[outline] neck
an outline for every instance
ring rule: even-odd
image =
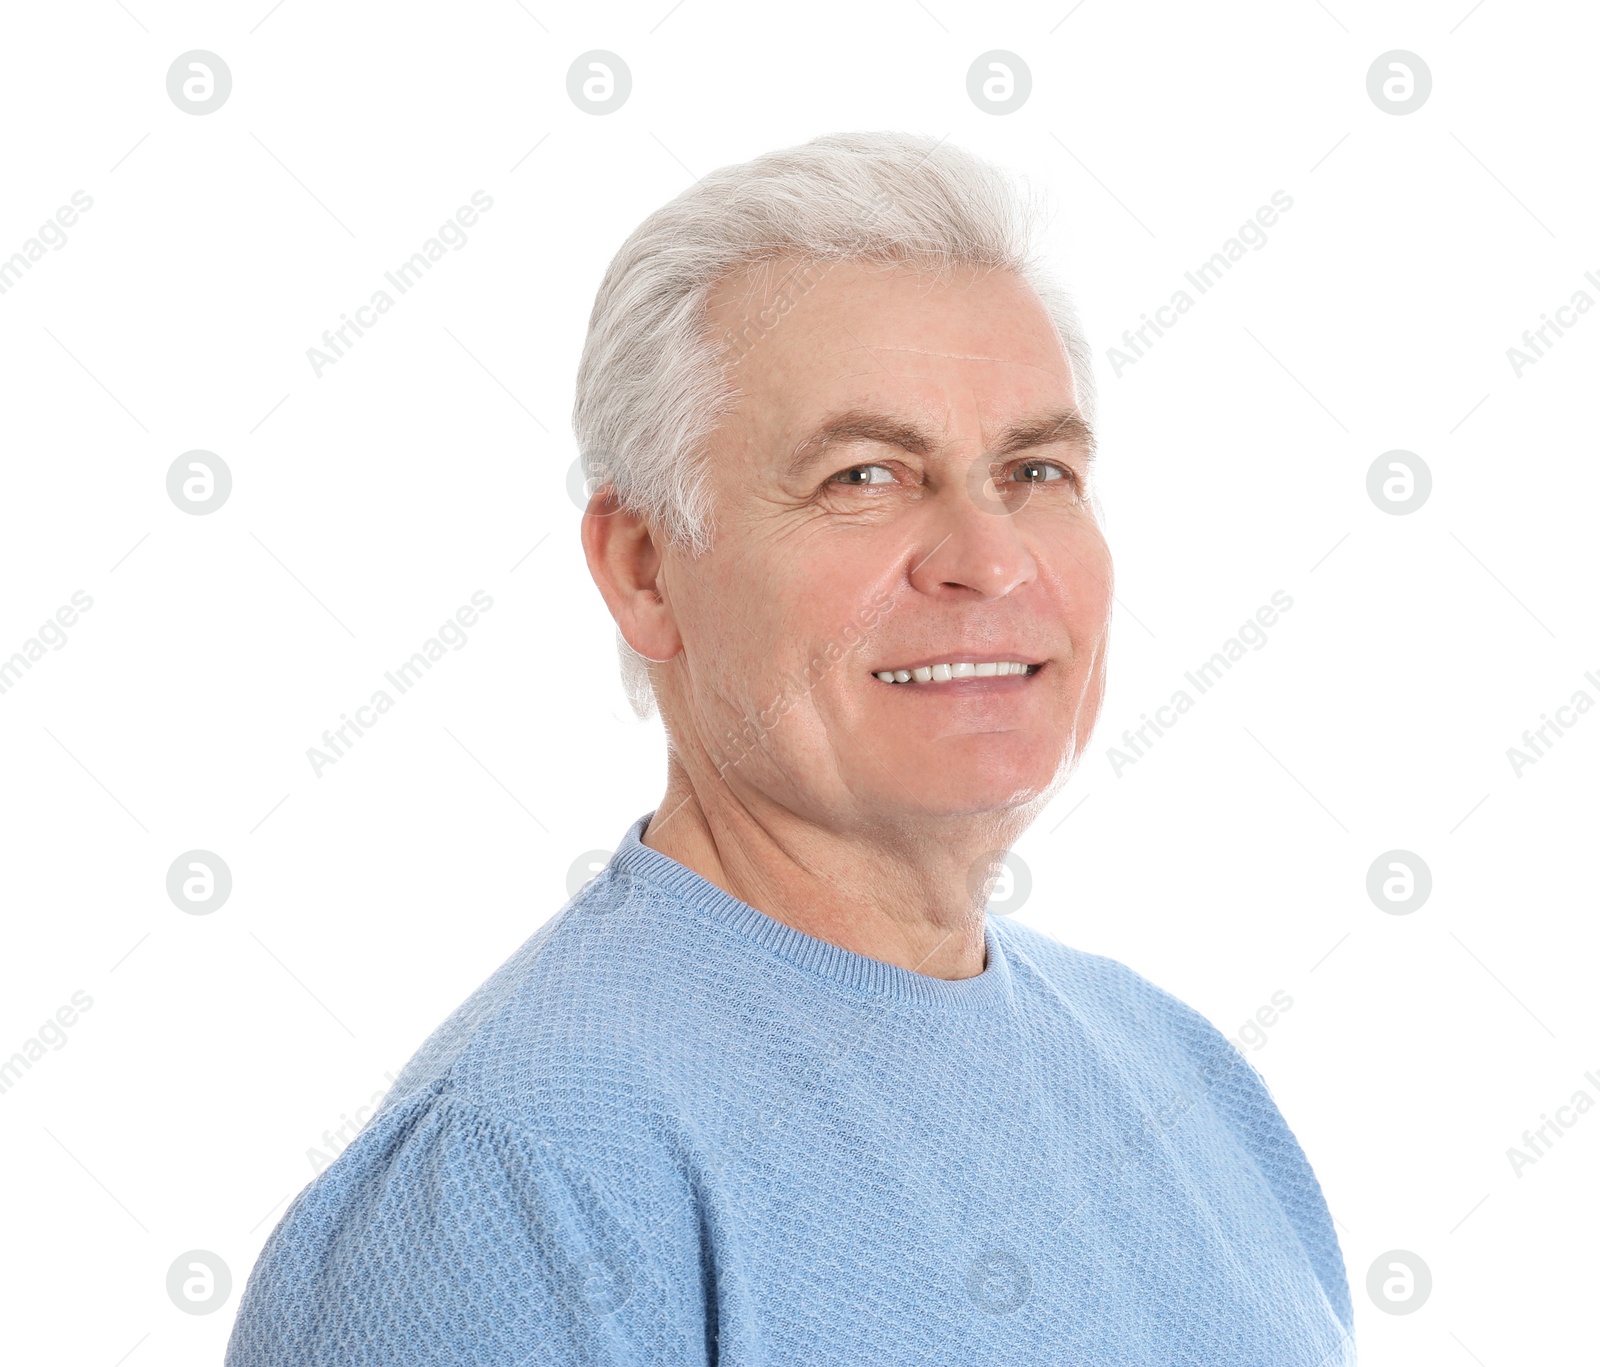
[[[825,827],[758,795],[735,792],[718,777],[697,785],[674,751],[670,756],[667,790],[643,837],[643,843],[687,867],[749,905],[802,932],[862,955],[936,977],[955,980],[980,974],[985,966],[984,919],[988,882],[972,873],[991,852],[1006,849],[1032,817],[1015,810],[932,822],[923,813],[914,824],[863,822],[851,829]]]

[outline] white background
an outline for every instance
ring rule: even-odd
[[[5,131],[0,256],[14,252],[79,189],[94,206],[0,298],[4,457],[0,656],[9,656],[80,589],[94,604],[0,699],[4,861],[0,1060],[82,991],[93,1004],[1,1098],[6,1357],[87,1364],[216,1363],[258,1249],[332,1131],[383,1088],[430,1030],[566,899],[569,868],[656,804],[664,773],[660,727],[634,721],[616,679],[610,622],[582,564],[568,478],[572,381],[594,291],[611,254],[642,217],[712,168],[842,128],[903,128],[951,139],[1024,175],[1054,202],[1057,253],[1098,354],[1103,495],[1118,576],[1110,693],[1081,772],[1017,847],[1034,881],[1020,918],[1074,945],[1120,958],[1234,1032],[1280,989],[1294,1000],[1251,1054],[1311,1157],[1339,1226],[1366,1364],[1562,1362],[1591,1337],[1598,1116],[1590,1111],[1519,1177],[1506,1151],[1581,1088],[1600,1100],[1592,879],[1600,715],[1589,713],[1519,777],[1506,750],[1600,669],[1595,592],[1597,310],[1517,376],[1506,351],[1600,270],[1593,148],[1600,25],[1591,6],[1438,3],[825,3],[785,12],[715,0],[622,5],[194,5],[108,2],[6,8],[0,86]],[[467,239],[319,378],[305,353],[479,189],[494,199]],[[1105,352],[1280,189],[1294,200],[1268,238],[1120,377]],[[479,589],[494,599],[468,638],[320,777],[305,753]],[[1281,588],[1295,604],[1213,691],[1119,777],[1106,750]],[[168,866],[191,849],[215,851],[233,873],[231,897],[212,915],[184,914],[165,893]],[[1382,1314],[1364,1290],[1368,1265],[1392,1248],[1424,1259],[1434,1291],[1415,1314]],[[619,53],[634,74],[628,103],[597,117],[568,98],[566,70],[591,48]],[[1424,458],[1434,491],[1417,513],[1386,514],[1366,494],[1368,466],[1396,447]],[[190,449],[217,452],[234,478],[224,507],[192,517],[167,497],[167,468]],[[1434,79],[1424,107],[1397,117],[1368,99],[1367,68],[1391,48],[1420,54]],[[1434,891],[1418,912],[1387,915],[1366,894],[1368,866],[1397,847],[1426,861]],[[194,117],[167,97],[166,70],[191,48],[220,54],[234,81],[223,107]],[[1033,72],[1030,100],[1000,117],[968,99],[967,68],[991,48],[1017,53]],[[194,1248],[222,1258],[234,1288],[215,1314],[185,1315],[166,1294],[168,1266]]]

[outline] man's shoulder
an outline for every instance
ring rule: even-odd
[[[1350,1298],[1338,1244],[1318,1181],[1304,1153],[1253,1063],[1199,1011],[1118,960],[1072,948],[1021,922],[1005,920],[997,932],[1018,987],[1040,1011],[1091,1042],[1093,1052],[1116,1062],[1115,1075],[1144,1092],[1154,1122],[1179,1137],[1178,1122],[1206,1115],[1219,1119],[1271,1190],[1304,1247],[1342,1324],[1351,1324]]]
[[[1117,1036],[1133,1044],[1165,1049],[1176,1045],[1211,1058],[1244,1061],[1222,1033],[1198,1010],[1118,959],[1069,946],[1038,929],[1009,918],[997,922],[997,933],[1012,965],[1013,974],[1042,991],[1061,1008],[1092,1026],[1103,1041]]]
[[[1073,987],[1075,1000],[1088,998],[1188,1009],[1179,999],[1118,959],[1071,946],[1043,931],[1012,918],[995,918],[991,922],[1015,970],[1040,975],[1055,987]]]
[[[642,1092],[685,1030],[683,1018],[693,1010],[694,996],[680,991],[686,966],[697,952],[692,919],[675,917],[670,900],[626,873],[610,867],[588,883],[535,932],[431,1033],[397,1078],[384,1107],[426,1091],[443,1090],[516,1126],[558,1118],[561,1111]]]
[[[471,1186],[526,1183],[576,1201],[587,1184],[645,1165],[664,1169],[663,1153],[682,1105],[671,1080],[688,1072],[679,1058],[668,1058],[685,1034],[683,995],[662,991],[663,972],[670,980],[679,941],[693,954],[692,936],[672,933],[673,909],[628,876],[610,867],[587,884],[533,933],[435,1028],[410,1058],[358,1136],[307,1188],[295,1206],[299,1223],[329,1228],[354,1218],[371,1191],[400,1183],[400,1176]]]

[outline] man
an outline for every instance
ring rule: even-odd
[[[645,221],[618,253],[599,291],[581,370],[574,424],[596,489],[582,524],[585,556],[617,627],[636,705],[659,705],[670,744],[665,797],[628,831],[609,866],[434,1032],[356,1141],[296,1199],[270,1238],[242,1301],[229,1367],[281,1364],[1258,1364],[1311,1367],[1351,1360],[1351,1307],[1338,1245],[1315,1177],[1259,1078],[1219,1031],[1132,971],[985,912],[1004,853],[1059,789],[1088,741],[1103,692],[1112,572],[1090,490],[1094,450],[1088,353],[1066,298],[1028,255],[1025,213],[1000,173],[949,146],[905,135],[836,135],[714,173]]]

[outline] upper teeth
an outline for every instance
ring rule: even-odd
[[[953,679],[1028,674],[1030,666],[1024,663],[1011,661],[993,662],[965,662],[943,663],[911,669],[877,671],[876,677],[887,683],[946,681]]]

